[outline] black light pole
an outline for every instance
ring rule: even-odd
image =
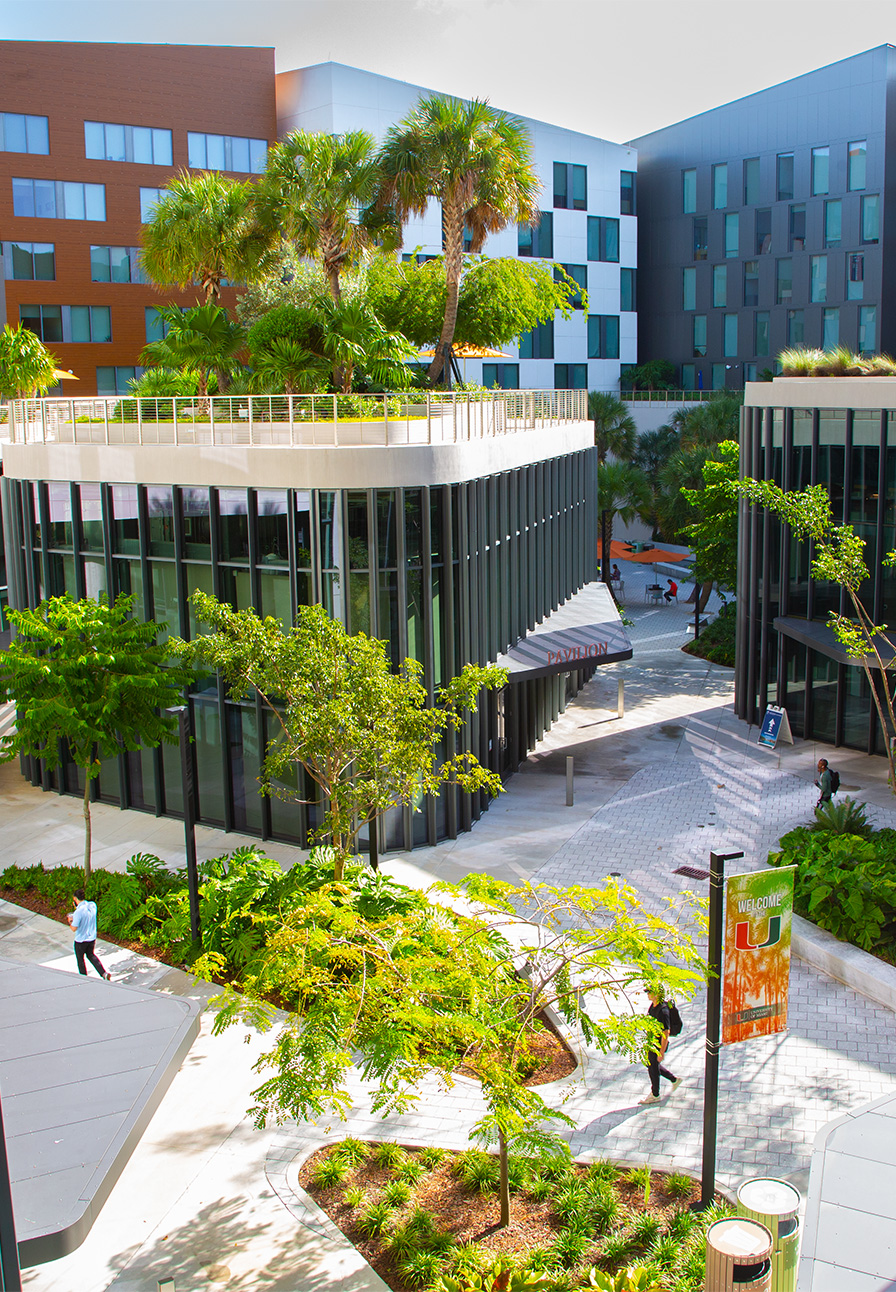
[[[0,1105],[0,1292],[21,1292],[22,1287],[12,1201],[12,1195],[2,1114],[2,1105]]]
[[[177,717],[181,760],[186,862],[188,881],[191,935],[194,944],[199,944],[201,939],[199,912],[198,876],[195,841],[195,769],[189,705],[171,707],[168,712]]]
[[[701,1194],[700,1202],[694,1205],[695,1210],[704,1210],[713,1204],[715,1191],[721,1007],[721,983],[723,930],[724,862],[744,857],[743,851],[722,854],[712,851],[710,855],[708,952],[707,961],[708,970],[705,1057],[703,1148]]]

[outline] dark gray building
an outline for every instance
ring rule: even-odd
[[[884,45],[630,141],[639,153],[639,361],[667,358],[677,364],[683,387],[740,387],[774,365],[777,354],[791,344],[829,348],[839,343],[861,352],[896,351],[896,265],[883,248],[896,245],[896,195],[887,200],[896,183],[896,153],[888,159],[887,139],[896,137],[896,47]]]

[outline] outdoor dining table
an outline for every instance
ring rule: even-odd
[[[663,585],[659,584],[653,584],[646,587],[645,593],[647,602],[652,602],[659,603],[662,599],[664,591]]]

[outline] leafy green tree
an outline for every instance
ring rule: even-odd
[[[662,489],[660,481],[661,473],[667,461],[680,448],[680,436],[673,426],[666,425],[644,433],[639,437],[631,459],[633,465],[640,469],[644,474],[651,500],[644,518],[646,522],[651,524],[654,538],[658,537],[660,532],[658,511]]]
[[[698,404],[676,410],[671,419],[671,425],[678,432],[681,445],[686,449],[701,447],[713,448],[725,440],[738,440],[740,411],[743,403],[743,393],[718,391],[713,393],[709,399]]]
[[[331,841],[338,853],[340,877],[344,861],[364,825],[398,804],[415,805],[421,795],[437,794],[444,783],[451,783],[470,793],[482,789],[493,795],[502,791],[500,777],[484,768],[467,751],[438,762],[434,746],[462,724],[464,714],[475,710],[480,691],[504,685],[506,671],[467,665],[461,674],[438,692],[437,705],[431,705],[420,679],[422,665],[406,659],[397,673],[390,670],[386,643],[360,633],[352,637],[318,605],[300,608],[297,624],[286,632],[277,619],[262,619],[251,610],[239,612],[198,591],[192,597],[198,620],[214,629],[209,635],[175,645],[187,662],[218,667],[234,698],[258,695],[280,730],[267,749],[260,779],[262,793],[295,798],[288,786],[300,764],[321,791],[325,817],[316,838]]]
[[[522,121],[490,107],[487,102],[431,96],[422,98],[408,117],[389,130],[378,158],[382,173],[378,206],[391,209],[402,227],[411,215],[424,215],[431,198],[441,203],[445,253],[446,306],[435,354],[428,375],[433,384],[443,375],[444,347],[454,342],[466,231],[471,252],[480,252],[489,234],[514,223],[537,221],[540,185],[534,168],[532,142]]]
[[[198,283],[207,304],[217,304],[224,280],[243,281],[262,270],[271,252],[272,234],[259,223],[254,197],[256,186],[250,182],[232,180],[215,171],[184,172],[168,183],[143,230],[142,262],[149,278],[159,286],[186,288]]]
[[[610,553],[615,516],[619,516],[624,523],[629,523],[649,506],[650,497],[646,481],[641,471],[626,462],[605,462],[598,465],[598,502],[600,510],[600,527],[602,556],[601,567],[601,578],[606,584],[610,585],[611,558]]]
[[[632,461],[638,439],[636,424],[625,403],[613,394],[602,391],[590,391],[588,395],[588,415],[594,424],[595,443],[598,449],[598,462],[605,462],[608,454],[620,461]]]
[[[193,675],[173,661],[171,647],[156,640],[161,626],[152,621],[143,622],[132,617],[134,597],[120,595],[112,605],[105,598],[76,601],[68,595],[47,599],[34,609],[8,611],[16,634],[6,652],[0,652],[0,697],[16,703],[16,728],[0,740],[0,757],[4,762],[20,754],[44,760],[52,770],[60,764],[64,744],[84,776],[85,878],[90,876],[91,844],[90,789],[92,780],[99,774],[101,761],[125,751],[156,747],[160,742],[177,743],[177,721],[164,710],[182,702],[183,691]]]
[[[202,398],[207,397],[211,372],[216,374],[219,393],[225,392],[230,375],[238,365],[236,357],[244,347],[246,335],[241,326],[232,320],[224,308],[208,302],[185,310],[174,304],[160,307],[157,313],[167,331],[163,338],[147,344],[141,354],[141,363],[169,369],[189,369],[197,374],[197,395]]]
[[[6,325],[0,333],[0,397],[10,399],[31,397],[36,392],[43,392],[54,384],[58,359],[49,352],[35,333],[20,324],[16,326]]]
[[[623,386],[630,390],[642,390],[671,389],[677,386],[677,371],[672,361],[655,359],[630,367],[623,372],[621,380]]]
[[[724,589],[734,591],[737,583],[737,568],[739,445],[736,441],[725,441],[718,446],[719,459],[708,459],[702,467],[703,489],[682,488],[682,494],[692,508],[697,508],[699,518],[683,528],[696,553],[696,567],[702,579],[715,581]]]

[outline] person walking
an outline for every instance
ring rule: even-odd
[[[74,948],[79,973],[85,977],[87,973],[85,959],[90,961],[102,979],[111,982],[111,974],[107,972],[94,951],[97,932],[97,908],[94,902],[86,900],[84,889],[75,889],[73,895],[75,909],[66,917],[74,932]]]
[[[658,988],[652,988],[647,992],[651,1003],[647,1012],[649,1017],[657,1022],[662,1030],[662,1037],[659,1049],[647,1051],[647,1064],[652,1092],[639,1101],[642,1106],[659,1102],[660,1076],[670,1082],[673,1091],[682,1081],[662,1065],[669,1041],[671,1023],[669,1007],[663,1000],[661,992]]]
[[[831,801],[833,791],[831,775],[828,764],[828,760],[823,758],[818,761],[817,767],[818,777],[814,783],[819,789],[819,797],[815,808],[819,807],[824,803]]]

